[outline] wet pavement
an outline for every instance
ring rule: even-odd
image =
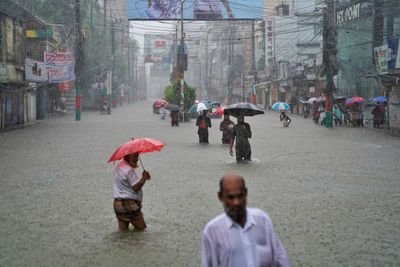
[[[293,114],[290,128],[282,128],[279,122],[279,114],[272,112],[245,119],[252,127],[253,136],[251,140],[253,161],[249,164],[237,164],[229,154],[228,147],[221,144],[221,136],[218,127],[221,120],[213,118],[209,145],[199,145],[194,121],[171,128],[168,120],[161,120],[152,112],[151,101],[114,109],[112,115],[101,115],[95,112],[83,112],[81,122],[75,122],[73,116],[47,119],[27,128],[0,134],[0,266],[200,266],[200,233],[206,222],[221,212],[222,207],[217,199],[218,180],[226,172],[237,172],[245,177],[249,191],[249,206],[256,206],[268,212],[287,250],[293,266],[400,266],[400,139],[374,129],[345,127],[328,129],[313,124],[311,120]],[[144,154],[142,158],[145,168],[151,172],[153,179],[145,185],[143,209],[148,228],[145,232],[118,233],[116,221],[112,206],[112,179],[114,165],[105,163],[114,150],[132,137],[151,137],[163,140],[167,145],[162,152]]]

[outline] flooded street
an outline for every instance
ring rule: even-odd
[[[249,164],[236,164],[234,157],[230,157],[228,146],[221,144],[220,119],[212,119],[209,145],[199,145],[195,121],[171,128],[169,116],[165,121],[152,113],[151,102],[142,102],[112,110],[112,115],[101,115],[95,112],[83,112],[81,122],[75,122],[72,116],[44,120],[30,127],[0,134],[0,266],[200,266],[200,233],[206,222],[224,210],[217,198],[218,180],[224,173],[235,172],[245,177],[249,191],[248,205],[263,209],[269,214],[294,266],[400,266],[400,139],[369,128],[354,128],[346,127],[326,129],[294,114],[289,128],[282,128],[276,112],[244,119],[252,126],[253,137],[251,141],[253,161]],[[167,144],[161,152],[142,154],[143,165],[153,176],[144,188],[143,212],[149,229],[144,232],[117,233],[117,223],[113,209],[112,182],[114,165],[106,162],[114,150],[132,137],[152,137],[163,141]]]

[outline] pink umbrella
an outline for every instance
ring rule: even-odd
[[[357,97],[359,96],[355,97],[345,100],[347,101],[345,102],[347,106],[350,106],[356,103],[361,103],[365,101],[365,99],[361,97]]]
[[[160,151],[165,145],[164,143],[158,140],[151,138],[139,138],[137,139],[133,139],[124,144],[115,151],[108,161],[109,162],[120,160],[125,156],[131,154],[137,153],[139,154],[151,152]],[[139,159],[142,166],[143,167],[142,161],[141,160],[139,156]]]

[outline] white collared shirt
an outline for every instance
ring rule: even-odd
[[[259,209],[253,208],[247,208],[247,217],[245,226],[243,228],[232,220],[224,213],[210,221],[203,230],[202,241],[202,267],[215,267],[219,266],[230,267],[249,267],[278,266],[287,267],[291,266],[286,252],[273,227],[272,221],[266,213]]]

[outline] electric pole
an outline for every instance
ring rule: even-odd
[[[252,20],[252,40],[251,38],[252,44],[252,74],[254,78],[252,88],[251,102],[252,104],[256,104],[256,86],[257,80],[255,56],[255,20]]]
[[[111,89],[111,100],[112,104],[109,106],[113,106],[115,108],[117,107],[117,103],[115,97],[115,93],[113,92],[114,78],[115,60],[115,25],[113,19],[111,22],[111,61],[112,59],[111,66],[111,81],[112,86]]]
[[[178,73],[180,73],[181,83],[181,88],[180,86],[181,92],[181,98],[180,105],[182,113],[183,122],[185,122],[185,106],[184,108],[185,98],[184,94],[185,92],[185,87],[184,72],[186,69],[186,64],[187,64],[185,55],[184,42],[184,24],[183,26],[184,11],[183,6],[184,8],[184,0],[181,0],[181,29],[180,48],[178,54]]]
[[[108,81],[108,79],[112,79],[112,75],[108,75],[109,73],[109,60],[110,62],[109,54],[109,50],[107,42],[107,35],[108,37],[107,30],[107,0],[103,0],[103,32],[104,36],[103,50],[105,54],[105,71],[106,77],[104,85],[106,90],[104,90],[104,98],[108,98],[109,108],[111,113],[111,106],[112,98],[111,94],[112,90],[111,85],[112,87],[112,81]]]
[[[326,128],[330,128],[332,125],[332,110],[334,101],[333,94],[336,90],[333,78],[338,72],[339,68],[337,63],[336,56],[337,51],[336,46],[336,40],[337,32],[335,27],[334,0],[326,0],[327,6],[325,10],[324,18],[323,41],[323,55],[324,73],[326,77],[326,101],[325,112],[326,110],[325,124]]]
[[[76,92],[75,111],[75,120],[80,122],[81,118],[81,101],[80,97],[81,91],[80,85],[81,79],[81,71],[83,59],[83,38],[81,30],[80,19],[80,0],[76,0],[75,13],[76,17],[75,48],[75,88]]]

